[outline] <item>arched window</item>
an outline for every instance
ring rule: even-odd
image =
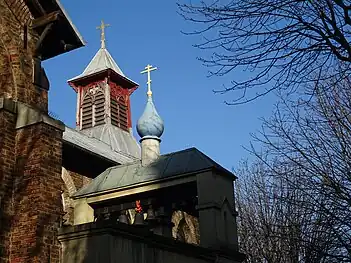
[[[92,112],[93,114],[92,107],[92,99],[90,95],[88,94],[84,97],[82,105],[82,118],[81,116],[82,129],[88,128],[92,127]]]
[[[94,106],[95,104],[95,115],[94,113],[95,120],[95,126],[97,125],[104,124],[105,122],[105,96],[103,92],[101,91],[100,91],[95,94]]]
[[[128,131],[128,109],[126,101],[123,96],[122,96],[117,99],[115,97],[111,97],[111,123],[116,126],[119,127],[124,130]]]

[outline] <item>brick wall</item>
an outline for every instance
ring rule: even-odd
[[[30,29],[30,24],[31,20],[29,11],[22,0],[0,0],[0,87],[0,97],[12,98],[13,100],[22,102],[35,107],[47,113],[48,105],[48,96],[47,91],[33,86],[33,55],[36,42],[38,38],[35,32]],[[25,38],[26,27],[28,32]]]
[[[16,153],[17,157],[13,191],[13,208],[15,212],[12,221],[10,258],[10,262],[22,263],[33,262],[43,262],[58,263],[60,246],[56,237],[56,233],[63,213],[62,208],[61,195],[63,184],[61,177],[62,143],[62,131],[42,122],[28,127],[18,130],[16,136]]]
[[[0,262],[7,263],[8,261],[10,238],[10,224],[13,212],[12,207],[12,174],[14,169],[15,161],[14,155],[15,141],[15,114],[4,110],[0,110]]]
[[[0,107],[0,263],[20,263],[43,262],[58,263],[60,247],[57,238],[57,229],[62,221],[63,212],[62,195],[65,185],[61,177],[62,163],[62,124],[50,125],[39,121],[29,126],[22,125],[20,129],[15,128],[17,115],[15,107],[12,112]],[[24,0],[0,0],[0,98],[7,98],[14,102],[21,102],[42,113],[46,113],[48,109],[48,92],[33,85],[33,55],[38,36],[30,27],[32,19]],[[81,185],[85,179],[74,175],[77,185]]]

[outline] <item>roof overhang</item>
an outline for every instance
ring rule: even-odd
[[[190,174],[182,175],[164,179],[145,182],[127,186],[116,189],[110,189],[105,191],[93,193],[92,194],[74,195],[72,197],[73,199],[86,198],[88,203],[91,204],[99,203],[104,201],[122,197],[153,191],[174,186],[181,185],[192,182],[196,182],[196,178],[197,174],[194,173]]]
[[[129,89],[133,89],[138,88],[139,84],[126,77],[123,76],[115,72],[114,70],[110,69],[106,69],[102,71],[101,71],[85,76],[80,76],[80,75],[69,80],[68,79],[68,84],[75,89],[75,91],[78,86],[85,86],[93,82],[98,80],[102,80],[107,77],[109,80],[122,86],[125,88]]]
[[[26,3],[34,19],[31,26],[40,36],[37,46],[38,54],[42,60],[45,60],[78,48],[85,45],[83,39],[67,14],[59,0],[26,0]]]
[[[169,187],[197,181],[197,176],[201,176],[201,174],[208,172],[213,172],[217,173],[222,176],[226,176],[233,181],[236,180],[236,176],[229,172],[225,173],[215,168],[210,168],[199,171],[196,171],[191,173],[181,174],[174,176],[161,179],[153,180],[129,185],[122,187],[109,189],[104,191],[102,191],[86,194],[79,194],[79,191],[71,197],[74,199],[86,198],[88,203],[92,204],[97,203],[116,198],[133,195],[156,190]]]

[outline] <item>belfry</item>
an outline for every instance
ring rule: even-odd
[[[218,262],[239,263],[246,257],[239,251],[233,183],[235,175],[195,148],[191,148],[164,154],[161,150],[161,138],[170,120],[163,120],[157,109],[159,83],[154,83],[151,89],[151,74],[163,74],[149,64],[140,72],[147,75],[147,88],[144,111],[136,123],[139,140],[134,137],[131,113],[131,96],[140,86],[122,71],[107,49],[105,29],[109,26],[102,21],[98,28],[101,32],[101,46],[82,73],[67,81],[77,95],[76,127],[69,127],[48,114],[48,90],[50,86],[41,62],[84,45],[84,41],[58,0],[0,0],[0,199],[0,263],[35,263],[39,262],[60,263],[111,263],[115,262],[138,263]]]
[[[69,80],[68,83],[77,93],[76,125],[78,130],[91,138],[95,138],[109,145],[111,149],[131,158],[139,158],[140,154],[139,146],[132,134],[131,109],[130,98],[131,94],[138,88],[138,84],[130,79],[125,75],[109,53],[106,47],[105,28],[108,26],[102,21],[100,26],[97,28],[101,30],[101,47],[85,69],[83,73]]]

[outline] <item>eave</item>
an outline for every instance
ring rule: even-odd
[[[31,28],[39,34],[39,38],[36,49],[36,56],[40,57],[41,60],[45,60],[81,47],[85,45],[83,39],[74,25],[68,15],[59,1],[60,0],[25,0],[26,3],[33,17]]]
[[[109,81],[112,81],[123,86],[123,87],[131,90],[136,88],[140,85],[126,77],[122,76],[111,69],[105,69],[105,70],[91,74],[86,76],[82,76],[82,77],[78,76],[72,79],[68,80],[68,84],[75,90],[77,91],[77,87],[80,86],[84,86],[89,84],[98,80],[102,80],[107,77]]]

